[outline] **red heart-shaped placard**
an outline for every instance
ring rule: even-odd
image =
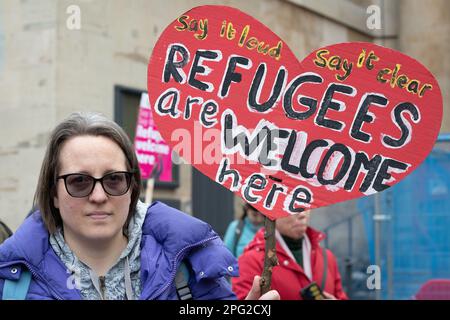
[[[425,67],[415,60],[399,52],[370,43],[357,42],[336,44],[315,50],[300,63],[285,43],[260,22],[236,9],[223,6],[201,6],[186,12],[166,28],[155,45],[148,67],[148,90],[150,102],[158,129],[167,143],[184,159],[210,178],[238,194],[267,216],[273,219],[307,209],[320,207],[381,191],[401,180],[421,163],[431,150],[439,132],[442,116],[442,98],[437,81]]]

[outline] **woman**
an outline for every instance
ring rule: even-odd
[[[254,207],[247,203],[243,207],[243,214],[241,218],[237,220],[232,221],[228,227],[224,237],[224,242],[228,249],[232,252],[235,257],[239,257],[242,253],[246,245],[252,240],[256,233],[264,224],[264,216],[260,213]]]
[[[0,247],[0,297],[5,283],[20,279],[22,273],[31,272],[32,277],[25,299],[178,299],[175,277],[182,261],[190,269],[189,286],[193,299],[231,299],[236,298],[224,276],[237,276],[237,265],[235,260],[208,224],[158,202],[150,206],[139,202],[141,180],[137,159],[131,143],[122,129],[115,123],[98,114],[86,113],[72,115],[56,127],[52,133],[42,166],[34,203],[40,209],[29,217],[11,238]],[[248,298],[259,298],[258,288],[254,288]]]
[[[310,210],[276,220],[276,251],[279,264],[273,268],[271,287],[278,292],[282,300],[295,300],[312,298],[317,291],[307,289],[314,281],[322,292],[321,299],[348,299],[342,287],[341,278],[335,257],[331,251],[320,247],[319,242],[324,239],[324,234],[309,227]],[[253,274],[261,274],[263,268],[265,239],[264,238],[264,229],[261,229],[256,235],[254,239],[247,247],[239,259],[240,277],[232,279],[233,289],[241,300],[245,297],[247,292],[252,285]]]

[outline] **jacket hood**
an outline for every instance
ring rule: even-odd
[[[217,234],[210,225],[198,219],[159,202],[155,202],[149,208],[143,228],[143,236],[141,247],[146,248],[142,251],[141,262],[141,277],[142,283],[147,283],[147,286],[142,288],[142,298],[154,298],[163,292],[168,284],[167,279],[173,279],[181,262],[185,257],[191,266],[197,281],[204,279],[238,275],[238,267],[237,260],[225,246]],[[152,288],[161,288],[156,291]],[[147,255],[149,251],[153,255]]]
[[[217,233],[214,232],[210,225],[198,219],[166,205],[160,202],[155,202],[148,208],[143,227],[143,235],[150,235],[159,243],[164,246],[165,250],[173,254],[177,253],[181,249],[204,239],[211,237],[218,237]]]

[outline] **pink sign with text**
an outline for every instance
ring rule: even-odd
[[[156,178],[160,181],[164,181],[168,182],[172,181],[172,165],[171,148],[165,143],[155,125],[147,93],[142,93],[140,102],[138,119],[136,129],[135,142],[135,147],[141,172],[142,179]]]

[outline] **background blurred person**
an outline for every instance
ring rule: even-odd
[[[256,209],[252,206],[247,203],[243,207],[243,213],[240,219],[235,220],[230,223],[225,234],[224,239],[225,244],[235,257],[239,257],[242,253],[246,245],[252,240],[259,229],[264,226],[264,216]]]
[[[324,299],[348,299],[343,289],[336,259],[331,251],[320,246],[319,242],[325,238],[324,234],[309,227],[310,211],[300,213],[276,220],[276,249],[279,265],[273,268],[271,288],[278,291],[282,300],[295,300],[307,298],[308,292],[307,287],[315,282],[322,292]],[[264,263],[265,242],[264,235],[265,228],[261,228],[255,236],[251,243],[247,246],[238,261],[239,265],[240,277],[232,279],[233,290],[237,295],[239,299],[245,298],[246,294],[251,287],[254,275],[262,275]],[[304,288],[307,293],[300,294]],[[315,294],[315,288],[311,292]]]

